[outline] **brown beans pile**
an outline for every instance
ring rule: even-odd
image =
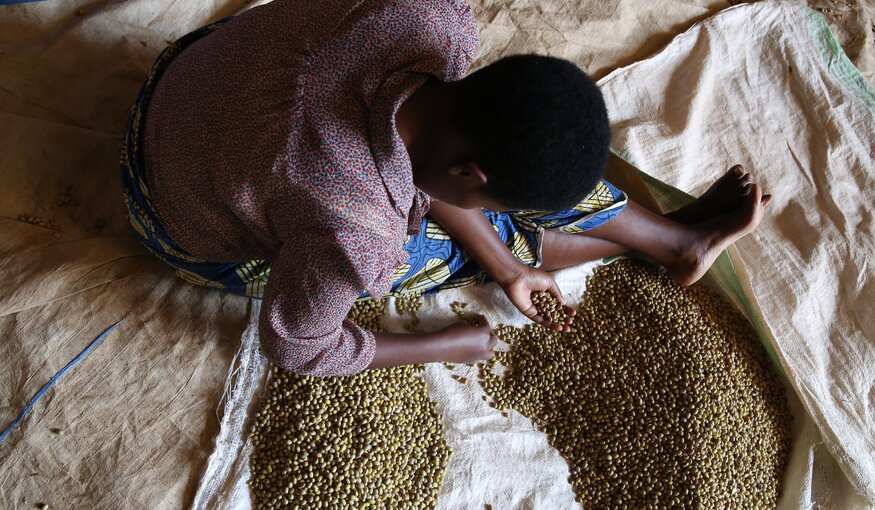
[[[588,282],[585,297],[570,333],[560,333],[535,325],[518,328],[503,327],[495,332],[513,347],[479,366],[483,386],[499,408],[513,408],[532,419],[569,464],[570,480],[578,500],[585,508],[774,508],[780,493],[780,485],[789,447],[791,417],[782,385],[750,324],[730,305],[701,285],[684,288],[673,283],[665,273],[626,259],[598,269]],[[495,369],[498,364],[505,367],[500,376]]]
[[[562,304],[550,293],[543,291],[536,291],[531,294],[532,302],[541,316],[553,323],[564,324],[566,320],[567,316],[566,312]]]
[[[319,378],[299,376],[274,368],[261,408],[255,417],[251,435],[254,448],[251,458],[251,477],[249,483],[255,508],[327,509],[429,509],[434,507],[450,451],[444,440],[440,414],[428,398],[425,384],[419,375],[423,366],[405,366],[364,372],[350,377]],[[380,331],[386,301],[369,300],[357,303],[348,316],[364,327]]]

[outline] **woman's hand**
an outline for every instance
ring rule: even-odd
[[[497,281],[513,305],[534,322],[557,331],[569,331],[572,318],[576,313],[574,309],[565,305],[558,287],[553,277],[547,272],[521,264],[509,276]],[[546,291],[555,297],[559,303],[563,304],[566,314],[565,324],[553,323],[539,314],[531,299],[531,294],[536,291]]]
[[[558,331],[568,331],[574,310],[566,306],[566,324],[554,324],[539,315],[531,300],[531,292],[536,291],[546,291],[552,294],[559,302],[564,303],[554,280],[548,273],[525,265],[516,258],[498,235],[480,209],[462,209],[440,202],[433,202],[429,214],[457,240],[488,275],[498,282],[516,308],[535,322]]]
[[[443,345],[445,361],[466,364],[471,364],[494,357],[494,348],[498,340],[484,318],[479,326],[474,326],[464,323],[457,323],[433,333]]]

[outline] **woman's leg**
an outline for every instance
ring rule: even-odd
[[[624,210],[610,221],[598,227],[579,234],[566,234],[547,230],[542,251],[544,269],[551,270],[569,266],[607,256],[617,255],[629,251],[637,251],[666,267],[673,278],[682,285],[689,285],[698,280],[711,265],[719,254],[736,240],[752,231],[761,220],[764,208],[771,196],[763,196],[758,184],[749,183],[744,186],[746,192],[739,206],[728,212],[694,224],[684,224],[652,212],[630,201]]]
[[[613,256],[621,255],[630,251],[628,247],[609,241],[589,236],[585,233],[573,234],[567,234],[552,230],[546,230],[543,238],[542,253],[542,262],[540,268],[547,271],[552,271],[574,266],[585,262]],[[620,218],[621,214],[613,219]]]

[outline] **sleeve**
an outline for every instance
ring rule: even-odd
[[[370,365],[375,351],[375,340],[373,334],[345,318],[359,294],[360,282],[340,248],[323,246],[314,250],[311,244],[305,247],[288,240],[273,262],[264,297],[259,322],[259,330],[262,349],[269,360],[282,368],[299,374],[318,376],[351,375],[360,372]]]

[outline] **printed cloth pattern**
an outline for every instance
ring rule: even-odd
[[[541,250],[544,231],[551,228],[571,235],[593,229],[605,223],[621,212],[626,206],[627,198],[624,193],[606,180],[601,180],[590,194],[573,208],[554,212],[524,211],[501,213],[484,210],[486,216],[499,236],[516,258],[527,265],[537,267],[541,264],[542,256]],[[471,260],[461,245],[428,214],[423,220],[420,233],[408,237],[404,247],[410,257],[406,263],[396,268],[392,292],[429,294],[442,290],[489,282],[490,278],[475,261]]]

